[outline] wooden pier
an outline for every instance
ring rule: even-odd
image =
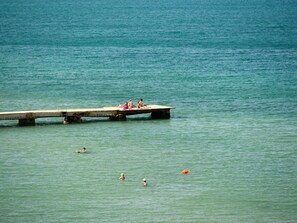
[[[170,119],[170,110],[175,108],[172,107],[156,105],[147,105],[146,107],[140,108],[125,109],[118,107],[89,108],[76,109],[54,110],[40,110],[26,111],[4,112],[0,112],[0,120],[18,120],[19,125],[26,126],[35,125],[35,119],[40,118],[59,117],[63,117],[65,123],[77,123],[81,122],[83,117],[107,117],[111,120],[126,120],[127,116],[140,114],[151,113],[151,119]]]

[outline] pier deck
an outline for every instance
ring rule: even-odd
[[[158,105],[148,105],[142,108],[124,109],[118,107],[114,107],[92,108],[70,109],[60,110],[42,110],[24,111],[4,112],[0,112],[0,120],[18,120],[20,125],[24,126],[29,125],[35,125],[35,119],[39,118],[60,117],[64,117],[64,121],[68,123],[77,122],[81,122],[81,117],[107,117],[111,120],[126,120],[126,116],[133,115],[148,113],[151,113],[151,117],[154,119],[170,119],[170,110],[175,108],[171,107]]]

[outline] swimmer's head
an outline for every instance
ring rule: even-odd
[[[144,177],[143,182],[146,182],[146,179]]]

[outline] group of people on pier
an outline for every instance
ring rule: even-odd
[[[131,99],[123,105],[120,105],[118,106],[126,110],[127,109],[132,109],[136,107],[134,105],[132,99]],[[146,106],[144,103],[143,99],[140,99],[137,104],[137,108],[142,108]]]

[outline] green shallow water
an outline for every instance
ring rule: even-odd
[[[1,167],[2,171],[1,196],[1,218],[6,222],[27,222],[31,221],[62,222],[80,221],[85,222],[120,222],[124,221],[135,222],[228,222],[232,221],[257,222],[277,222],[282,221],[293,222],[296,216],[295,208],[296,200],[296,162],[295,136],[287,132],[296,132],[296,127],[280,124],[275,128],[275,121],[267,118],[259,119],[242,119],[242,117],[222,118],[209,117],[204,120],[191,121],[175,118],[163,121],[137,120],[129,120],[125,122],[93,122],[65,126],[60,124],[20,128],[1,128],[1,134],[6,140],[2,144]],[[74,151],[85,145],[90,152],[86,154],[78,154]],[[118,179],[121,172],[125,172],[127,179],[121,183]],[[142,185],[142,178],[148,179],[149,185],[146,189]],[[179,173],[184,169],[191,169],[190,174],[185,176]]]

